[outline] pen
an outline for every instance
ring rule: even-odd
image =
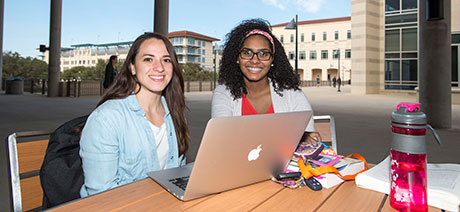
[[[315,139],[315,141],[320,143],[326,148],[331,148],[329,146],[322,142],[316,137],[312,137],[314,141]]]

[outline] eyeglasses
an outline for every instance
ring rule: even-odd
[[[244,49],[240,50],[240,58],[243,59],[248,60],[252,60],[255,54],[257,57],[260,61],[267,61],[271,59],[272,55],[271,51],[269,50],[263,50],[256,52],[253,51],[253,50],[246,48],[242,48]]]

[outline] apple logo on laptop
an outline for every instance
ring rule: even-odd
[[[248,161],[252,161],[257,159],[259,158],[259,154],[262,149],[262,145],[261,144],[255,149],[253,149],[249,152],[248,157]]]

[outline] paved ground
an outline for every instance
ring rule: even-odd
[[[388,154],[391,141],[390,122],[391,113],[399,102],[415,102],[415,97],[404,95],[351,95],[349,86],[345,86],[340,93],[333,87],[307,88],[303,89],[312,104],[315,115],[329,114],[334,116],[336,122],[338,145],[338,150],[340,154],[360,153],[370,162],[377,163]],[[100,97],[62,98],[50,98],[45,96],[28,94],[20,95],[6,95],[0,92],[0,138],[4,139],[9,133],[21,131],[54,129],[66,121],[76,117],[90,113]],[[438,130],[444,145],[438,147],[430,132],[427,136],[428,156],[429,162],[451,162],[460,163],[460,106],[452,106],[453,114],[453,129]],[[190,162],[194,160],[206,123],[210,116],[210,110],[211,92],[202,92],[200,93],[186,93],[186,101],[190,111],[187,116],[192,136],[192,141],[190,149],[187,155]],[[3,152],[5,147],[1,145]]]

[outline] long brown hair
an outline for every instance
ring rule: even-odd
[[[98,106],[111,99],[118,99],[125,98],[134,92],[136,94],[140,91],[141,87],[136,75],[132,75],[130,65],[135,63],[135,58],[139,51],[141,44],[148,39],[157,39],[163,41],[169,54],[170,55],[173,67],[173,75],[171,81],[162,92],[162,96],[165,97],[174,125],[178,143],[179,155],[184,155],[189,146],[190,136],[189,130],[185,120],[185,111],[186,109],[184,93],[184,82],[177,58],[177,56],[172,45],[167,37],[157,33],[144,33],[135,40],[130,49],[120,72],[112,84],[107,90],[97,105]],[[138,83],[139,85],[139,90],[135,90]]]

